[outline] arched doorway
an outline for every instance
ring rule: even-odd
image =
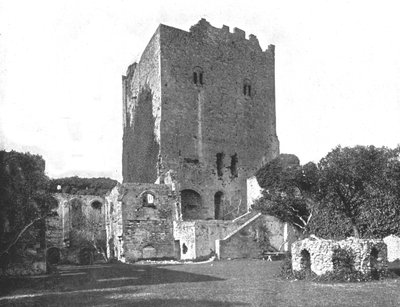
[[[61,253],[59,249],[55,247],[52,247],[47,250],[47,262],[52,265],[56,265],[60,262],[61,258]]]
[[[223,219],[223,206],[222,208],[224,196],[223,192],[219,191],[214,195],[214,217],[216,220]]]
[[[378,260],[379,252],[374,246],[371,250],[370,257],[371,279],[378,280],[379,278],[379,269]]]
[[[188,220],[203,219],[202,208],[202,200],[200,194],[193,190],[189,189],[186,189],[181,191],[181,197],[182,219],[184,220]]]
[[[79,264],[84,265],[89,265],[93,264],[94,259],[93,250],[90,248],[84,247],[86,248],[82,248],[79,252],[78,259],[79,260]]]
[[[300,261],[301,269],[303,276],[301,277],[307,277],[311,275],[311,257],[309,251],[305,249],[304,248],[301,252],[301,259]]]

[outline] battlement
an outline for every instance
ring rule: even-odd
[[[233,32],[231,32],[229,26],[223,25],[222,28],[217,28],[211,25],[206,19],[202,18],[197,24],[193,25],[190,29],[190,33],[195,36],[203,39],[208,38],[212,41],[217,43],[224,42],[228,43],[231,42],[242,43],[246,44],[250,47],[255,48],[261,50],[259,42],[256,36],[251,33],[247,39],[246,37],[246,33],[244,30],[237,28],[238,27],[233,28]],[[270,48],[271,44],[266,51],[271,52]]]

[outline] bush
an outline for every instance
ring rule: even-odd
[[[56,187],[61,186],[61,192],[71,194],[80,195],[92,195],[103,196],[113,189],[117,185],[117,181],[109,178],[81,178],[76,176],[74,177],[68,177],[64,178],[52,179],[50,183],[50,192],[55,193],[60,192]]]

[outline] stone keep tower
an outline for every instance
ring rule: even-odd
[[[179,184],[182,220],[209,219],[231,219],[247,212],[246,193],[246,180],[267,162],[279,154],[279,142],[276,134],[275,99],[274,46],[270,45],[266,51],[262,50],[256,37],[251,34],[247,40],[243,31],[234,27],[233,34],[226,25],[221,29],[213,27],[205,19],[201,19],[189,32],[163,25],[159,26],[143,53],[139,62],[130,65],[123,79],[123,181],[141,183],[163,183],[166,172],[173,170]]]

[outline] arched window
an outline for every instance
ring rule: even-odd
[[[201,208],[202,210],[202,200],[200,194],[193,190],[189,189],[186,189],[181,191],[181,201],[182,219],[185,220],[191,220],[202,219],[204,218]]]
[[[142,199],[142,203],[143,207],[155,207],[155,197],[152,193],[148,192],[144,192],[141,197]]]
[[[193,83],[198,86],[202,86],[204,84],[203,82],[204,80],[203,75],[203,69],[201,67],[197,66],[193,68]]]
[[[70,220],[72,229],[77,229],[75,230],[81,229],[85,226],[86,222],[86,219],[83,213],[83,203],[80,199],[76,198],[74,198],[69,202],[70,208]]]
[[[96,200],[91,203],[91,207],[95,210],[101,210],[103,204],[100,202],[100,201]]]
[[[231,156],[231,164],[230,168],[232,177],[238,177],[238,167],[237,169],[238,160],[237,153],[235,153],[235,154]]]
[[[245,79],[243,83],[243,95],[246,97],[251,97],[252,95],[252,90],[251,83],[249,79]]]

